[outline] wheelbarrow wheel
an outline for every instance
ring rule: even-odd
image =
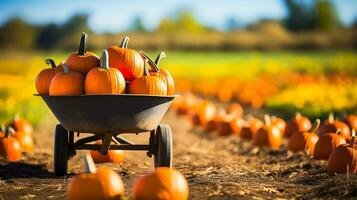
[[[169,125],[163,124],[164,125],[159,125],[156,131],[155,140],[156,138],[156,150],[154,156],[154,162],[155,168],[163,166],[167,167],[171,167],[172,165],[172,133],[171,129]]]
[[[68,131],[60,124],[59,123],[56,127],[55,132],[54,151],[54,172],[56,176],[63,176],[67,174],[68,161],[69,155],[69,150]]]

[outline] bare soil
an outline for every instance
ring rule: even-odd
[[[342,175],[330,176],[326,174],[324,168],[326,164],[324,161],[315,161],[304,153],[294,154],[286,151],[284,145],[278,150],[259,149],[253,146],[250,141],[242,141],[237,136],[221,137],[205,132],[199,128],[192,128],[187,119],[175,116],[174,112],[169,112],[162,122],[171,125],[174,135],[174,167],[184,174],[189,184],[190,190],[190,199],[275,199],[279,198],[286,199],[296,198],[301,199],[357,199],[357,175]],[[76,156],[69,161],[69,174],[65,177],[54,177],[52,173],[53,163],[53,132],[55,121],[52,117],[50,120],[39,127],[35,136],[36,142],[36,152],[31,155],[24,155],[21,161],[16,163],[10,163],[0,159],[0,200],[5,199],[66,199],[66,186],[69,178],[83,170],[81,156],[85,151],[78,151]],[[145,152],[132,152],[128,152],[125,161],[121,164],[99,164],[110,166],[121,175],[126,187],[127,198],[131,199],[131,191],[133,183],[137,177],[153,170],[153,159],[146,156]],[[143,143],[148,141],[148,134],[141,135],[128,135],[129,139]]]

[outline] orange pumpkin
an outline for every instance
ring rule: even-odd
[[[4,137],[0,138],[0,157],[4,157],[7,160],[11,162],[14,162],[20,160],[21,156],[21,146],[17,139],[11,136],[13,133],[11,129],[6,129],[6,132]]]
[[[240,129],[238,128],[239,126],[241,121],[239,121],[235,120],[236,118],[237,119],[234,114],[230,114],[232,115],[227,115],[223,116],[223,117],[219,122],[218,120],[217,127],[217,132],[219,136],[228,136],[234,134],[238,134],[238,133],[234,131],[238,131],[237,130],[233,130],[232,124],[233,126],[234,124],[235,128]],[[234,120],[236,121],[235,122],[231,122]]]
[[[243,108],[240,104],[236,103],[231,103],[233,104],[230,104],[227,110],[227,112],[230,116],[232,114],[236,116],[237,117],[242,117],[243,115]]]
[[[247,140],[254,138],[254,137],[259,129],[264,126],[263,122],[261,120],[251,117],[249,117],[248,121],[243,126],[241,129],[240,137],[243,139],[249,139]]]
[[[95,54],[93,52],[87,51],[86,52],[87,38],[88,37],[86,33],[82,33],[82,34],[78,51],[79,52],[73,53],[67,58],[66,63],[69,66],[70,70],[74,71],[79,72],[84,76],[93,68],[95,68],[99,66],[99,57]]]
[[[177,109],[177,112],[175,112],[179,115],[193,115],[193,110],[194,106],[198,103],[198,100],[196,96],[190,93],[187,93],[182,95],[182,100],[180,104]]]
[[[19,117],[20,116],[16,114],[15,116],[14,114],[13,120],[7,125],[14,128],[13,129],[16,131],[20,131],[23,132],[32,136],[34,131],[32,126],[30,122],[24,119]]]
[[[13,137],[15,137],[18,141],[20,144],[22,152],[31,153],[32,153],[34,148],[34,144],[33,137],[30,135],[22,131],[15,131],[14,129]],[[9,129],[12,129],[12,127],[9,127]]]
[[[165,167],[158,167],[154,172],[147,175],[139,178],[135,181],[133,189],[133,196],[135,200],[144,200],[148,199],[153,200],[157,199],[176,200],[188,200],[189,191],[187,183],[183,175],[179,172],[173,169]]]
[[[90,153],[95,163],[102,163],[107,162],[120,163],[124,160],[125,156],[125,154],[123,150],[109,150],[107,154],[105,155],[101,154],[100,152],[91,150]],[[96,144],[102,144],[102,142],[101,141],[97,141]]]
[[[328,160],[328,157],[329,159],[331,153],[339,146],[345,144],[346,144],[346,142],[345,138],[335,133],[327,133],[329,134],[325,134],[319,137],[319,139],[316,144],[315,147],[313,155],[314,155],[314,159],[319,160]]]
[[[330,113],[328,120],[322,125],[318,131],[319,135],[320,136],[321,136],[328,133],[333,133],[337,131],[337,130],[341,130],[340,131],[339,135],[343,137],[347,140],[351,139],[350,138],[350,130],[348,126],[349,125],[347,125],[341,121],[337,120],[335,120],[333,115],[334,114]]]
[[[145,72],[143,77],[133,80],[129,85],[129,93],[132,94],[139,94],[158,95],[166,95],[167,93],[167,88],[164,82],[159,78],[155,76],[150,76],[150,75],[145,63],[144,70]]]
[[[357,116],[352,114],[351,114],[347,116],[346,120],[345,120],[347,124],[348,124],[351,129],[353,129],[357,130]]]
[[[107,49],[108,50],[109,58],[109,66],[119,69],[123,75],[126,80],[132,80],[137,79],[142,77],[144,73],[144,60],[140,54],[136,51],[132,49],[127,48],[129,40],[129,37],[125,37],[122,41],[120,46],[113,46]]]
[[[343,173],[347,173],[347,169],[349,173],[357,173],[357,150],[355,146],[355,134],[354,129],[352,135],[351,139],[350,144],[344,144],[339,146],[333,151],[328,160],[326,169],[328,173],[332,175],[332,174],[339,173],[337,174]]]
[[[284,134],[286,137],[290,137],[293,133],[297,131],[300,132],[305,132],[311,129],[311,123],[309,119],[301,115],[300,113],[296,113],[295,117],[289,121],[286,125],[286,128]]]
[[[205,126],[205,131],[207,132],[211,132],[217,130],[218,123],[223,119],[226,114],[226,112],[223,108],[219,108],[217,112],[216,111],[216,115],[212,118],[214,119],[209,120]],[[196,115],[195,115],[196,117],[198,116]]]
[[[101,66],[98,68],[94,68],[90,70],[85,79],[85,93],[88,94],[121,94],[125,93],[125,87],[126,85],[125,80],[123,76],[119,70],[115,68],[109,68],[108,61],[108,52],[105,50],[103,50],[101,61]]]
[[[95,199],[107,200],[120,199],[125,195],[124,185],[120,177],[116,172],[109,168],[104,166],[97,169],[96,168],[91,157],[87,154],[85,158],[86,164],[86,173],[81,174],[74,177],[70,179],[67,188],[67,199],[70,200]]]
[[[175,87],[173,78],[170,73],[166,70],[161,68],[160,70],[159,67],[159,63],[162,58],[166,57],[166,55],[164,52],[160,52],[155,61],[154,63],[149,56],[145,53],[142,51],[138,52],[145,56],[143,57],[148,59],[149,63],[153,69],[150,73],[151,76],[156,76],[163,80],[165,84],[167,87],[167,95],[173,95]]]
[[[273,126],[271,123],[271,121],[270,116],[266,115],[264,116],[265,120],[265,126],[264,126],[258,130],[253,139],[255,145],[259,146],[260,147],[268,147],[274,149],[278,149],[280,146],[282,142],[282,136],[280,130],[277,126]]]
[[[274,116],[272,116],[271,119],[272,126],[277,126],[279,129],[282,135],[283,135],[284,132],[286,128],[286,124],[284,120],[281,118]]]
[[[296,132],[289,137],[287,145],[287,149],[294,152],[303,151],[305,151],[306,150],[309,155],[312,155],[314,151],[315,146],[319,138],[316,132],[318,129],[320,125],[320,121],[321,120],[317,119],[315,128],[310,132]]]
[[[54,77],[56,73],[62,71],[62,67],[60,66],[56,66],[55,62],[51,59],[47,59],[45,60],[46,64],[47,64],[51,66],[51,68],[43,69],[37,76],[35,80],[35,84],[38,94],[49,94],[49,89],[52,78]]]
[[[215,117],[216,113],[216,106],[211,102],[207,100],[201,100],[196,106],[194,110],[196,119],[193,120],[197,120],[197,122],[193,122],[204,126],[206,126],[207,123]]]
[[[230,122],[230,126],[232,130],[233,134],[240,136],[242,128],[244,127],[245,123],[245,122],[242,118],[238,117],[233,118]]]
[[[70,71],[67,65],[68,64],[62,63],[63,71],[64,72],[58,72],[53,78],[51,82],[50,87],[49,94],[53,96],[59,96],[78,95],[83,94],[84,88],[84,79],[83,75],[78,72],[74,71]]]

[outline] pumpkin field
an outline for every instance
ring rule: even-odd
[[[301,52],[198,52],[174,52],[166,52],[168,58],[163,58],[159,65],[170,71],[175,80],[176,98],[162,122],[170,125],[173,133],[173,167],[183,175],[188,183],[190,199],[233,199],[300,198],[304,199],[319,198],[354,198],[357,194],[357,180],[355,164],[343,169],[343,173],[337,173],[326,170],[328,157],[318,161],[311,146],[293,147],[298,142],[286,135],[261,143],[252,138],[255,127],[266,127],[269,132],[273,126],[281,127],[278,134],[286,134],[285,128],[299,111],[309,123],[301,130],[313,132],[316,125],[316,118],[321,120],[320,128],[329,121],[328,117],[331,112],[337,120],[345,121],[348,131],[342,144],[348,143],[352,129],[356,127],[357,91],[357,56],[355,51]],[[33,83],[39,71],[46,67],[44,60],[51,57],[57,64],[66,59],[68,52],[48,53],[43,52],[19,53],[9,51],[2,53],[0,61],[1,92],[0,111],[1,122],[5,124],[13,118],[15,114],[30,121],[34,127],[33,140],[33,151],[23,153],[19,161],[12,162],[0,157],[0,198],[5,199],[66,199],[69,180],[84,171],[83,158],[85,151],[79,151],[69,162],[68,175],[61,177],[53,176],[53,165],[54,127],[58,122],[41,98],[32,95],[37,93]],[[133,185],[137,178],[153,170],[152,158],[147,157],[143,152],[126,151],[116,159],[96,166],[106,166],[114,170],[120,176],[125,188],[124,198],[133,199]],[[148,134],[137,135],[123,134],[128,138],[140,144],[148,140]],[[316,133],[315,144],[321,134],[322,127]],[[160,52],[148,52],[149,56],[154,58]],[[354,115],[350,121],[346,121],[348,115]],[[280,120],[283,125],[273,125]],[[335,128],[326,132],[335,132]]]

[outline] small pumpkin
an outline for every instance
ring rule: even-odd
[[[86,51],[87,42],[87,38],[88,38],[87,34],[83,32],[81,36],[78,52],[74,53],[73,53],[67,58],[66,63],[69,66],[70,70],[75,71],[80,73],[84,76],[93,68],[94,68],[98,67],[100,63],[99,58],[96,54],[92,53],[94,52]]]
[[[232,105],[231,103],[227,109],[227,113],[230,115],[235,115],[237,117],[242,117],[244,112],[243,109],[243,108],[240,104],[236,103],[232,103]]]
[[[201,100],[196,106],[194,110],[195,114],[193,117],[193,122],[196,124],[203,125],[201,126],[206,126],[207,123],[215,117],[216,113],[216,105],[208,100]],[[196,120],[198,121],[195,121]]]
[[[271,117],[271,122],[273,126],[277,126],[279,129],[282,135],[283,135],[286,128],[286,122],[281,118],[274,116]]]
[[[86,173],[80,174],[70,179],[67,188],[67,199],[70,200],[95,199],[107,200],[120,199],[125,195],[125,190],[124,185],[120,177],[116,172],[109,168],[104,166],[96,169],[95,165],[90,155],[86,153],[85,158]]]
[[[16,131],[20,131],[23,132],[32,136],[34,131],[34,130],[31,123],[25,119],[21,118],[19,115],[15,114],[12,121],[7,125],[11,127]]]
[[[239,119],[233,114],[230,115],[228,114],[224,116],[223,117],[219,122],[218,120],[217,128],[217,132],[219,136],[228,136],[234,134],[238,134],[237,130],[241,124],[240,123],[241,121],[235,119]],[[232,126],[233,124],[236,129],[234,131]],[[234,119],[234,123],[233,121]]]
[[[126,85],[125,80],[123,76],[119,70],[115,68],[110,68],[108,64],[108,52],[104,49],[102,53],[101,63],[100,67],[91,69],[87,75],[85,79],[85,93],[88,94],[121,94],[125,93],[125,87]]]
[[[5,136],[1,138],[0,139],[0,157],[4,157],[7,160],[11,162],[15,162],[21,159],[21,146],[17,139],[16,138],[11,136],[12,133],[13,135],[13,131],[12,130],[7,128],[5,132]]]
[[[318,129],[320,125],[320,121],[318,118],[316,121],[316,124],[313,130],[309,132],[298,132],[298,131],[293,134],[288,138],[287,149],[294,152],[303,151],[305,151],[306,149],[307,154],[311,155],[314,153],[314,149],[317,142],[319,138],[316,132]]]
[[[179,172],[173,169],[166,167],[159,167],[153,172],[149,174],[139,178],[135,181],[133,189],[133,196],[135,200],[144,200],[148,199],[153,200],[157,199],[178,200],[188,200],[189,191],[187,182],[184,176]]]
[[[156,76],[163,80],[165,84],[167,87],[167,95],[173,95],[174,93],[175,86],[174,84],[174,80],[170,73],[166,70],[161,68],[160,70],[159,67],[159,63],[162,58],[166,57],[166,55],[164,52],[160,52],[156,59],[155,58],[155,62],[151,60],[151,59],[145,52],[141,51],[138,53],[141,53],[144,57],[148,59],[149,63],[153,69],[153,70],[150,71],[150,75],[152,76]]]
[[[35,86],[38,93],[39,94],[43,94],[48,95],[49,93],[49,89],[52,78],[56,75],[55,74],[63,70],[61,66],[56,66],[55,62],[51,59],[47,59],[46,58],[45,63],[51,66],[51,68],[43,69],[36,77],[35,82]]]
[[[193,109],[198,102],[198,98],[194,95],[191,93],[186,93],[181,96],[182,98],[179,105],[178,105],[176,113],[178,114],[176,115],[189,115],[187,116],[193,115]]]
[[[355,146],[355,132],[353,128],[351,136],[352,134],[352,136],[349,144],[344,144],[337,147],[331,154],[328,160],[326,169],[329,174],[336,174],[347,173],[347,171],[350,173],[357,173],[357,150]]]
[[[347,116],[345,121],[349,126],[352,130],[353,129],[357,130],[357,116],[352,114],[351,114]]]
[[[214,117],[212,118],[214,119],[209,120],[205,126],[205,131],[208,132],[212,132],[217,130],[218,123],[223,119],[226,114],[226,112],[223,108],[219,108]],[[198,116],[196,115],[195,115],[196,117]]]
[[[311,129],[311,123],[309,119],[303,116],[299,113],[296,113],[294,118],[289,121],[288,122],[286,125],[286,130],[285,128],[284,136],[289,137],[295,132],[297,131],[300,132],[305,132]]]
[[[31,153],[33,152],[34,148],[34,144],[33,137],[29,134],[26,133],[22,131],[15,131],[12,127],[8,127],[8,129],[12,129],[13,130],[13,134],[12,136],[16,138],[20,144],[22,152]]]
[[[145,63],[144,69],[145,72],[143,77],[133,80],[129,85],[129,93],[132,94],[139,94],[158,95],[166,95],[167,93],[167,88],[164,82],[159,78],[155,76],[150,76],[150,75]],[[144,62],[146,63],[147,61]]]
[[[120,163],[124,160],[125,156],[125,154],[123,150],[109,150],[107,154],[105,155],[104,155],[97,151],[91,150],[90,153],[95,163],[102,163],[107,162]],[[102,142],[101,141],[97,141],[96,144],[102,144]]]
[[[260,147],[268,147],[274,149],[278,149],[280,146],[282,142],[282,136],[280,130],[277,126],[273,126],[271,123],[271,120],[269,115],[265,115],[264,117],[265,121],[265,126],[264,126],[258,130],[253,139],[255,145],[259,146]]]
[[[70,71],[70,70],[67,64],[63,63],[62,62],[63,72],[58,72],[53,78],[51,82],[50,87],[49,94],[52,96],[59,96],[78,95],[83,94],[84,88],[84,78],[82,74],[78,72],[74,71]]]
[[[256,118],[250,117],[249,117],[247,122],[245,123],[241,129],[240,137],[243,139],[249,139],[247,140],[253,139],[259,129],[264,126],[264,123],[260,120]]]
[[[113,46],[107,49],[108,50],[109,58],[109,66],[116,68],[121,71],[121,72],[126,80],[132,80],[137,79],[142,77],[144,73],[144,67],[145,63],[144,60],[140,54],[140,53],[135,50],[127,48],[128,47],[129,37],[126,36],[122,41],[120,45],[121,46]]]
[[[319,160],[328,160],[330,156],[330,155],[337,147],[341,145],[346,144],[346,139],[338,134],[339,131],[335,132],[337,133],[328,133],[321,136],[319,136],[319,140],[317,142],[315,146],[314,153],[313,152],[314,159]]]
[[[318,131],[319,136],[321,136],[328,133],[335,132],[338,130],[340,130],[340,131],[339,135],[343,137],[347,140],[351,139],[350,138],[350,130],[347,124],[343,123],[342,121],[336,120],[335,121],[333,113],[330,113],[328,120],[326,120],[324,124],[323,123]]]

